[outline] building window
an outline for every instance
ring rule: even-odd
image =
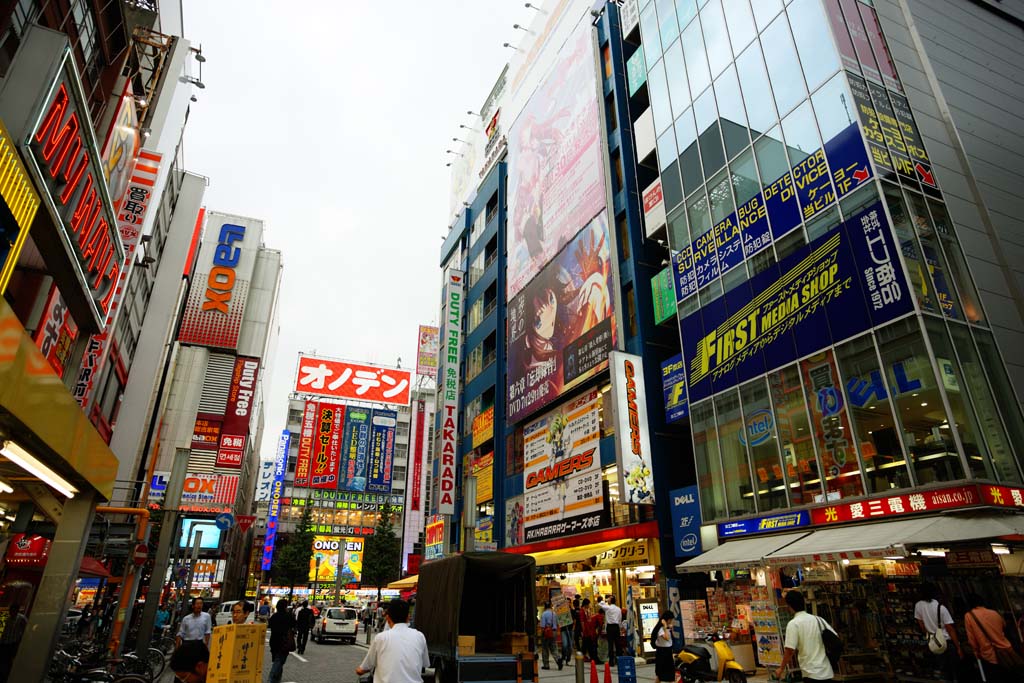
[[[714,405],[717,416],[718,438],[724,477],[726,484],[726,500],[729,516],[739,516],[755,512],[754,492],[752,488],[751,473],[744,442],[744,426],[739,400],[739,392],[734,389],[714,398]]]
[[[705,522],[725,518],[727,509],[724,478],[722,474],[713,404],[710,399],[692,407],[691,419],[697,479],[699,487],[702,516]]]
[[[775,424],[783,454],[785,471],[789,481],[791,504],[795,506],[810,504],[816,502],[823,488],[799,373],[795,364],[769,374],[768,379],[771,398],[775,411]]]
[[[470,351],[466,359],[466,382],[470,381],[478,375],[479,375],[483,368],[483,362],[484,352],[483,345],[479,344]]]
[[[629,337],[635,337],[638,333],[635,294],[631,284],[626,287],[625,292],[626,322]]]
[[[743,412],[743,442],[749,451],[758,510],[763,511],[787,507],[787,501],[785,480],[779,452],[779,444],[774,417],[769,400],[769,390],[765,378],[750,381],[741,387],[740,394]]]

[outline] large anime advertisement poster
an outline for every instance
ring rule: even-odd
[[[556,400],[560,395],[607,367],[608,353],[615,348],[617,334],[613,312],[611,245],[606,218],[603,214],[593,220],[512,302],[508,310],[507,330],[508,338],[508,422],[513,423]]]
[[[508,138],[508,204],[509,226],[507,241],[507,301],[517,295],[586,223],[606,207],[606,191],[600,132],[601,121],[590,24],[584,19],[567,40],[552,71],[536,90],[510,130]]]

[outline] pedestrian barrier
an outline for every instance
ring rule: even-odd
[[[604,666],[604,674],[603,683],[612,683],[611,673],[610,668],[610,662],[605,661]]]
[[[595,661],[591,659],[590,683],[599,683],[597,665]]]

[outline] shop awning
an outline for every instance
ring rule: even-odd
[[[107,568],[94,557],[87,555],[83,557],[79,570],[79,576],[109,578],[111,575]]]
[[[389,583],[387,589],[406,590],[416,588],[418,581],[418,575],[414,575]]]
[[[1024,533],[1024,517],[1011,515],[963,516],[946,515],[817,530],[796,542],[774,552],[766,558],[772,564],[863,559],[876,559],[907,556],[913,547],[927,545],[941,546],[957,542],[993,540]]]
[[[633,541],[635,539],[619,539],[610,541],[554,550],[529,553],[535,560],[538,567],[571,562],[578,562],[624,545]]]
[[[675,567],[680,572],[701,572],[719,569],[735,569],[762,563],[763,558],[774,552],[798,541],[808,535],[806,531],[777,535],[761,536],[729,541]]]

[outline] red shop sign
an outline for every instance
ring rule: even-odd
[[[983,502],[976,485],[966,485],[858,501],[824,506],[810,510],[812,525],[826,525],[897,516],[979,505]]]
[[[1002,507],[1024,508],[1024,488],[1003,486],[999,485],[984,484],[979,485],[982,500],[985,504]]]
[[[27,535],[23,533],[18,533],[12,538],[6,553],[6,562],[12,565],[41,567],[45,566],[51,544],[50,539],[37,535]]]

